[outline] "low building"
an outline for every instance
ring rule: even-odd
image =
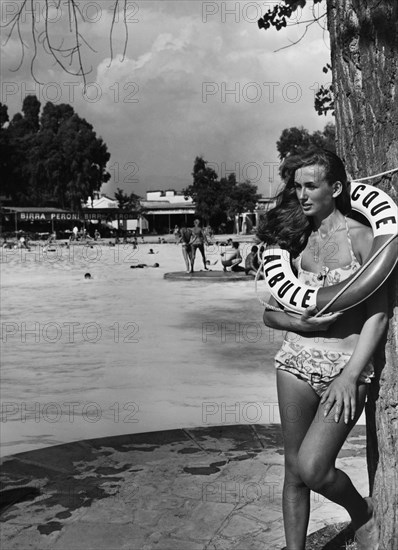
[[[143,210],[143,214],[148,222],[148,232],[162,234],[171,233],[176,225],[180,227],[183,222],[189,226],[193,226],[193,221],[195,217],[195,206],[191,197],[185,197],[183,193],[178,193],[172,189],[163,191],[159,190],[146,191],[146,200],[141,200],[140,203]]]
[[[92,199],[90,196],[83,208],[96,208],[94,209],[103,208],[111,208],[118,209],[118,202],[114,199],[111,198],[104,194],[95,193]]]
[[[148,230],[148,224],[146,219],[138,211],[129,211],[120,209],[117,200],[111,198],[104,194],[99,194],[97,191],[92,198],[90,196],[83,208],[86,219],[91,221],[92,224],[95,224],[102,220],[106,220],[107,223],[115,229],[121,229],[129,231],[137,231],[141,234]]]
[[[12,228],[15,232],[23,226],[26,231],[53,231],[58,227],[68,226],[67,222],[78,222],[92,225],[93,229],[102,222],[111,228],[129,230],[135,230],[139,233],[169,234],[173,232],[175,226],[181,227],[182,223],[192,228],[195,217],[195,205],[191,197],[185,197],[183,193],[179,193],[172,189],[166,190],[151,190],[146,192],[146,199],[140,199],[140,211],[130,211],[120,209],[116,200],[98,192],[84,204],[81,212],[75,212],[49,207],[17,207],[7,206],[2,208],[2,221],[8,231]],[[276,201],[272,198],[261,198],[253,212],[245,212],[236,216],[233,224],[235,233],[246,234],[253,233],[258,225],[261,214],[273,206]]]
[[[257,226],[258,227],[261,215],[265,213],[269,209],[275,206],[275,199],[271,197],[271,198],[264,197],[258,200],[255,210],[251,212],[244,212],[240,214],[235,216],[234,225],[234,233],[239,234],[249,234],[255,232]]]

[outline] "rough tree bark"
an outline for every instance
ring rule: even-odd
[[[334,90],[337,133],[337,150],[354,178],[365,177],[398,167],[398,2],[394,0],[327,0],[328,24],[330,35],[333,83]],[[367,407],[368,429],[368,466],[370,486],[375,502],[381,529],[381,550],[398,550],[398,349],[398,278],[396,269],[389,281],[389,328],[388,333],[376,356],[376,366],[377,378],[371,390]],[[386,191],[398,203],[398,172],[369,182]],[[394,252],[398,254],[398,244]]]

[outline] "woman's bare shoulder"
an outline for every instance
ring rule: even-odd
[[[373,232],[371,228],[363,224],[356,220],[351,218],[347,218],[348,226],[352,243],[354,249],[354,253],[359,256],[362,261],[363,262],[369,254],[373,243]]]
[[[372,228],[359,222],[359,221],[352,218],[347,218],[348,225],[350,233],[353,237],[373,240],[373,233]]]

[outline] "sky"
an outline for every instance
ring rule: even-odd
[[[108,168],[112,179],[100,189],[110,197],[118,187],[145,197],[146,190],[165,189],[180,190],[189,185],[195,157],[202,156],[221,178],[235,171],[238,181],[251,180],[265,197],[272,195],[279,184],[276,143],[285,127],[302,126],[311,131],[322,130],[332,117],[319,116],[313,108],[314,94],[320,84],[328,84],[329,76],[321,71],[330,58],[329,41],[325,18],[309,27],[301,41],[293,45],[306,30],[306,21],[312,18],[310,10],[299,10],[289,26],[279,31],[258,29],[257,21],[276,1],[198,1],[194,0],[126,1],[126,25],[119,9],[112,33],[113,56],[111,60],[110,33],[115,0],[79,0],[79,31],[89,45],[82,45],[83,66],[89,71],[85,92],[82,78],[65,72],[47,53],[45,45],[39,42],[33,68],[38,84],[31,75],[33,49],[31,13],[24,11],[21,18],[21,34],[27,47],[21,64],[21,47],[16,30],[5,45],[9,27],[2,29],[1,69],[1,102],[6,104],[10,116],[20,111],[24,96],[35,93],[43,106],[48,101],[71,104],[78,114],[92,124],[96,132],[106,143],[111,156]],[[67,0],[49,0],[50,38],[54,47],[66,49],[72,42],[75,30],[70,28]],[[2,26],[12,18],[22,4],[21,0],[2,0],[1,5]],[[45,29],[45,0],[34,0],[33,7],[38,33]],[[323,5],[316,4],[316,16],[321,16]],[[127,49],[122,58],[127,36]],[[76,66],[76,55],[71,68]]]

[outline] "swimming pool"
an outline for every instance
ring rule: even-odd
[[[92,247],[88,246],[62,247],[46,255],[37,247],[36,252],[1,250],[2,310],[1,431],[2,455],[87,438],[164,429],[222,424],[280,422],[277,410],[273,357],[280,344],[282,334],[263,326],[262,308],[256,298],[252,280],[225,284],[194,280],[172,282],[162,279],[165,272],[185,269],[180,247],[174,244],[152,245],[144,244],[135,249],[130,245]],[[159,262],[160,268],[130,269],[130,264]],[[218,258],[218,251],[212,248],[212,261]],[[195,268],[202,268],[201,259],[197,258]],[[85,272],[90,272],[93,278],[85,281]],[[147,254],[152,247],[156,255]]]

